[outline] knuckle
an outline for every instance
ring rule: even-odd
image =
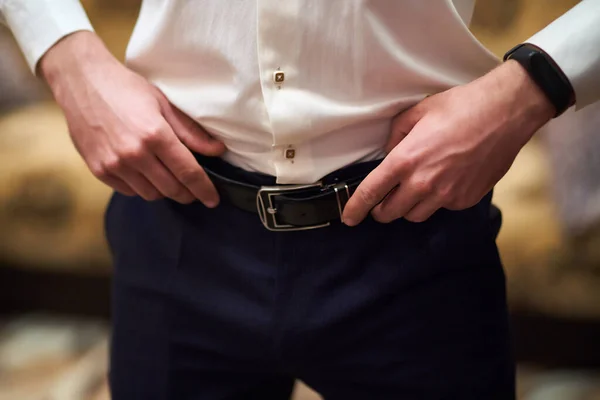
[[[141,139],[142,143],[146,146],[151,147],[161,144],[163,139],[162,130],[159,125],[155,125],[155,126],[142,130]]]
[[[412,170],[415,162],[413,158],[405,156],[399,157],[399,156],[394,159],[391,167],[389,171],[391,176],[393,177],[404,174]]]
[[[126,162],[130,163],[132,162],[136,162],[143,158],[145,152],[145,148],[140,142],[134,144],[130,144],[121,148],[118,152],[118,158],[116,162],[121,163]]]
[[[414,188],[415,191],[422,196],[428,195],[434,191],[434,185],[432,180],[428,179],[421,179],[414,181],[412,184]]]
[[[452,206],[456,201],[453,188],[449,186],[448,186],[438,189],[437,194],[437,196],[441,203],[445,206]]]
[[[415,171],[420,165],[423,155],[424,149],[414,149],[408,151],[401,159],[399,164],[403,171]]]
[[[103,177],[120,172],[122,168],[122,162],[120,158],[116,156],[113,156],[103,161],[99,168],[101,173]]]
[[[89,167],[91,174],[97,178],[102,179],[108,176],[110,174],[109,173],[106,167],[101,163],[95,163],[90,165]]]

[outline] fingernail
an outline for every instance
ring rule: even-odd
[[[209,208],[213,208],[217,207],[218,203],[218,201],[214,200],[208,200],[204,203],[205,205],[205,206]]]

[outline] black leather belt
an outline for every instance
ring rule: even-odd
[[[283,185],[263,186],[245,182],[226,175],[209,164],[200,160],[206,172],[214,184],[222,200],[227,202],[245,211],[256,213],[266,228],[273,231],[289,231],[304,230],[325,227],[336,221],[341,221],[342,212],[348,200],[363,179],[378,163],[379,161],[360,164],[348,168],[342,173],[329,175],[319,182],[313,184],[299,185]],[[357,172],[355,176],[348,176],[351,171]]]

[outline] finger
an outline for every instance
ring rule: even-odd
[[[139,160],[135,167],[136,167],[139,172],[144,175],[149,182],[164,196],[183,204],[190,204],[195,198],[189,191],[162,163],[157,157],[150,153],[149,152],[146,156]]]
[[[379,222],[388,223],[402,217],[414,207],[422,198],[421,194],[409,185],[400,184],[386,196],[386,198],[372,210],[372,217]]]
[[[214,138],[195,121],[167,101],[162,105],[163,115],[181,142],[193,151],[208,156],[218,156],[224,153],[226,149],[224,144],[220,141]]]
[[[163,164],[159,159],[153,156],[146,161],[147,165],[144,166],[144,162],[140,164],[140,170],[159,192],[161,192],[164,196],[183,204],[188,204],[194,201],[195,197]]]
[[[157,157],[155,158],[156,164],[151,181],[164,195],[183,204],[187,204],[191,203],[195,200],[195,196],[168,170]],[[153,183],[155,179],[157,183]]]
[[[354,226],[361,222],[376,205],[398,184],[400,177],[395,172],[396,168],[393,167],[391,159],[388,157],[364,179],[350,198],[343,211],[343,220],[346,225],[350,226]]]
[[[98,178],[104,183],[116,191],[124,195],[129,196],[133,196],[136,194],[134,190],[122,180],[113,176],[108,175]]]
[[[435,212],[441,208],[441,202],[435,197],[431,197],[419,203],[409,211],[404,217],[405,219],[409,221],[418,223],[423,222],[430,218]]]
[[[159,199],[163,197],[161,193],[140,173],[134,169],[127,167],[123,166],[119,172],[119,177],[141,197],[147,201],[151,201]]]
[[[219,201],[219,196],[212,182],[191,152],[175,135],[168,125],[163,128],[168,133],[162,136],[161,143],[156,143],[153,150],[154,153],[162,163],[170,172],[194,197],[198,199],[208,207],[215,207]]]
[[[391,127],[391,132],[385,147],[387,153],[391,152],[409,133],[421,118],[423,114],[423,107],[416,105],[400,113],[393,119]]]
[[[93,162],[87,160],[89,169],[96,178],[118,191],[126,195],[138,195],[146,200],[155,200],[162,197],[158,190],[138,172],[134,169],[128,167],[123,160],[123,159],[112,153],[107,153],[104,157]]]

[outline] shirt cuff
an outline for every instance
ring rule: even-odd
[[[0,0],[1,11],[18,43],[32,72],[35,74],[38,61],[50,48],[62,38],[74,32],[84,30],[93,31],[92,26],[79,0],[8,0],[4,1]]]
[[[525,42],[536,46],[546,52],[562,70],[573,87],[576,99],[576,109],[580,109],[588,105],[600,100],[600,0],[584,0]]]

